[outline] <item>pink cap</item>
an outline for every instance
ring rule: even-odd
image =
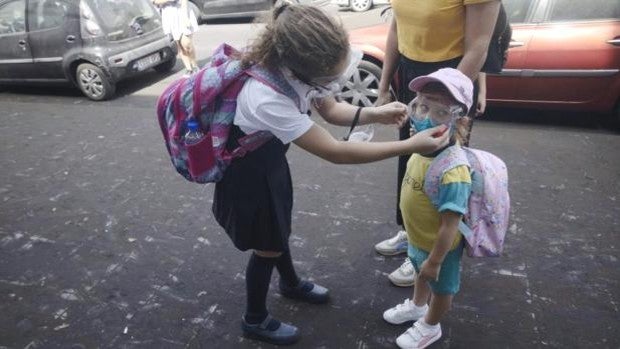
[[[409,84],[409,88],[411,91],[418,92],[429,82],[440,82],[448,89],[453,97],[459,102],[465,105],[468,111],[471,107],[473,102],[473,83],[469,78],[457,69],[449,68],[442,68],[428,75],[415,78]]]

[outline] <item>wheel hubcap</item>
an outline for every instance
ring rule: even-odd
[[[378,97],[379,79],[369,71],[362,69],[358,69],[345,85],[340,96],[342,98],[353,105],[368,107],[369,106],[373,106]]]
[[[104,92],[104,88],[102,79],[98,73],[92,69],[85,69],[80,72],[79,79],[80,84],[83,88],[90,96],[95,97],[100,97]]]

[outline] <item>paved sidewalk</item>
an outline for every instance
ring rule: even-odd
[[[139,109],[119,104],[3,104],[0,122],[0,325],[0,348],[267,348],[272,346],[240,338],[239,321],[245,304],[244,271],[248,255],[236,251],[210,215],[212,187],[190,184],[172,171],[154,118],[151,100],[138,100]],[[497,259],[464,259],[462,290],[442,325],[444,336],[434,348],[620,348],[619,192],[618,136],[486,121],[477,123],[472,143],[478,147],[489,149],[504,159],[510,168],[513,214],[504,257]],[[383,310],[403,300],[412,291],[391,286],[385,276],[401,263],[402,257],[382,258],[372,251],[374,243],[394,234],[395,160],[360,166],[336,166],[308,155],[292,145],[289,157],[294,178],[295,201],[291,246],[298,271],[332,290],[333,302],[323,306],[300,304],[270,292],[267,304],[275,316],[300,326],[303,336],[296,348],[395,348],[394,340],[407,326],[391,326],[381,319]],[[376,137],[380,140],[392,139],[394,130],[378,128]],[[330,129],[340,135],[343,129]]]

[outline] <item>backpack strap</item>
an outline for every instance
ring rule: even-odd
[[[425,175],[423,189],[425,193],[436,208],[439,208],[439,188],[441,184],[441,180],[446,172],[451,170],[459,166],[466,166],[471,169],[471,166],[465,151],[460,145],[454,145],[447,148],[438,155],[431,163]],[[472,232],[462,219],[459,223],[459,231],[465,236],[471,236]]]
[[[279,69],[268,69],[258,65],[253,65],[247,72],[247,74],[280,93],[292,99],[299,110],[301,107],[300,97],[294,89],[288,82],[282,73]]]
[[[248,77],[251,77],[268,86],[277,92],[291,98],[295,103],[299,110],[301,106],[299,95],[288,82],[280,70],[270,70],[258,65],[255,65],[245,71]],[[273,138],[273,135],[268,131],[258,131],[237,139],[238,147],[230,153],[230,156],[234,158],[243,156],[247,153],[255,150]]]

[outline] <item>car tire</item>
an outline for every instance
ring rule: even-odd
[[[369,10],[372,6],[372,0],[351,0],[350,6],[353,11],[358,12],[363,12]]]
[[[353,105],[364,107],[373,106],[378,98],[379,84],[382,69],[373,62],[362,60],[354,74],[347,82],[338,96],[342,100],[344,100]],[[394,95],[393,90],[390,89],[393,97]]]
[[[173,57],[173,58],[165,62],[154,67],[154,69],[156,72],[164,74],[169,72],[173,70],[176,65],[176,57]]]
[[[99,101],[105,100],[114,95],[115,90],[115,86],[99,67],[89,63],[81,63],[76,70],[76,77],[77,85],[85,96],[92,100]]]

